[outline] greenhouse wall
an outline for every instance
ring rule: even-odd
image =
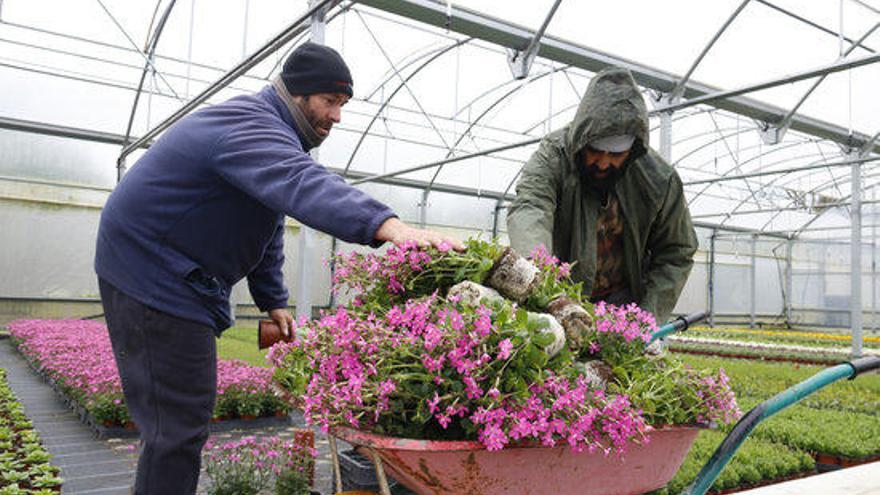
[[[4,239],[0,252],[0,264],[4,275],[0,281],[0,322],[27,316],[83,317],[101,313],[92,265],[96,231],[102,206],[115,180],[115,159],[119,146],[13,131],[0,131],[0,226]],[[787,239],[699,227],[697,231],[700,244],[693,270],[675,310],[677,314],[713,309],[715,323],[741,323],[759,325],[786,324],[786,273]],[[849,246],[847,242],[799,241],[792,243],[791,302],[791,325],[847,327],[850,319]],[[464,238],[474,235],[491,236],[495,227],[502,241],[506,243],[506,208],[499,208],[496,198],[432,191],[427,197],[426,226]],[[420,223],[423,190],[368,182],[359,187],[390,205],[406,222]],[[334,248],[331,237],[317,233],[310,288],[310,303],[318,309],[330,304],[330,275],[326,262]],[[864,245],[862,289],[865,328],[876,328],[878,299],[875,274],[876,246]],[[291,293],[291,306],[297,301],[298,225],[289,219],[285,242],[284,278]],[[243,282],[234,287],[232,299],[239,317],[254,317],[259,315]],[[338,242],[337,252],[365,248]],[[752,273],[756,274],[754,309],[752,305]],[[714,269],[710,265],[713,233],[714,237]]]

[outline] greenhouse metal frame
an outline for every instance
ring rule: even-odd
[[[353,65],[359,86],[349,114],[317,161],[396,208],[404,219],[463,236],[478,234],[505,237],[504,218],[522,166],[545,132],[568,122],[591,75],[611,65],[630,69],[651,106],[652,145],[679,170],[701,243],[694,269],[676,312],[711,311],[711,324],[732,323],[851,327],[853,354],[860,355],[862,331],[878,332],[876,284],[880,122],[867,129],[852,128],[853,104],[879,111],[877,94],[869,91],[867,101],[852,103],[854,77],[880,88],[880,54],[871,46],[878,41],[880,6],[863,0],[826,0],[840,15],[835,29],[780,0],[727,1],[695,52],[681,66],[681,75],[555,35],[552,27],[577,3],[561,0],[539,2],[545,9],[526,26],[452,1],[421,0],[299,1],[300,12],[273,19],[278,31],[249,31],[258,0],[228,2],[244,8],[240,61],[225,65],[197,61],[192,56],[199,0],[151,2],[151,19],[122,20],[123,2],[83,0],[89,7],[99,7],[119,44],[42,26],[14,0],[0,1],[0,42],[9,48],[0,60],[7,81],[56,81],[120,94],[109,126],[59,122],[8,98],[0,107],[0,139],[7,151],[0,173],[0,201],[3,205],[5,284],[0,296],[4,315],[20,314],[68,303],[77,312],[94,311],[95,283],[90,280],[89,231],[111,186],[162,131],[196,108],[266,84],[288,51],[307,38],[332,45],[351,61],[366,52],[372,62]],[[752,76],[748,85],[710,85],[695,80],[720,43],[751,14],[781,19],[839,47],[836,59],[770,77]],[[315,268],[336,249],[354,249],[290,221],[286,275],[300,315],[331,304],[328,268]],[[820,94],[826,78],[849,77],[849,126],[802,111]],[[82,144],[101,148],[91,176],[80,179],[45,164],[58,156],[38,151],[45,145],[74,150]],[[70,246],[23,253],[29,243],[67,235],[65,214],[85,226],[83,235],[71,235]],[[53,215],[44,239],[24,236],[39,215]],[[234,298],[242,318],[254,312],[245,290],[237,286]],[[72,269],[38,261],[40,256],[75,256]],[[169,36],[189,48],[187,58],[167,53]],[[755,97],[790,88],[784,105],[767,103],[781,97]],[[475,73],[460,69],[478,59],[486,68]],[[142,48],[128,30],[133,25],[146,36]],[[438,104],[437,95],[453,100],[452,108]],[[67,270],[77,271],[73,282],[61,280]],[[845,8],[862,15],[845,17]],[[89,213],[64,212],[85,207]]]

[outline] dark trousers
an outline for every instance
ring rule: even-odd
[[[127,407],[140,433],[141,445],[135,488],[136,495],[189,495],[195,493],[201,465],[201,451],[208,437],[208,427],[216,396],[216,348],[215,335],[210,327],[174,317],[141,304],[99,278],[99,286],[112,346],[121,379]]]

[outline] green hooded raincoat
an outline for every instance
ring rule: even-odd
[[[592,79],[571,124],[546,136],[525,166],[517,187],[517,195],[508,213],[508,230],[512,247],[520,253],[527,254],[535,247],[542,244],[562,261],[576,262],[572,272],[574,281],[583,281],[586,294],[591,291],[596,271],[596,224],[600,207],[600,196],[584,184],[579,169],[578,154],[588,143],[604,137],[623,134],[635,135],[636,139],[628,158],[626,171],[614,186],[626,224],[623,241],[628,284],[640,306],[654,314],[659,324],[667,320],[676,303],[691,269],[698,244],[683,192],[682,182],[674,169],[649,147],[648,117],[644,101],[629,70],[613,68],[601,72]]]

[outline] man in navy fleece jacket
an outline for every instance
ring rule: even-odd
[[[229,301],[231,287],[245,276],[255,303],[288,333],[294,321],[286,309],[288,294],[282,280],[284,215],[346,241],[377,246],[386,241],[397,243],[412,239],[424,245],[448,242],[462,250],[460,242],[429,231],[412,228],[399,220],[393,211],[313,161],[307,151],[319,145],[341,117],[341,108],[352,95],[352,77],[343,59],[333,49],[307,42],[289,56],[279,77],[257,94],[236,97],[193,113],[167,130],[120,182],[104,206],[98,234],[95,265],[112,345],[122,381],[127,406],[141,434],[142,446],[135,487],[135,494],[195,494],[202,450],[216,395],[216,336],[232,323]]]

